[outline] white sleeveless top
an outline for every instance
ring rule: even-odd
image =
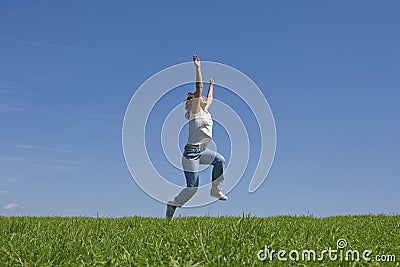
[[[204,111],[201,107],[200,112],[194,115],[191,110],[188,120],[189,120],[189,131],[188,144],[199,145],[203,144],[207,144],[211,141],[212,137],[212,131],[213,121],[211,115],[208,111]]]

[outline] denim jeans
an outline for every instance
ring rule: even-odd
[[[199,185],[199,165],[213,165],[212,176],[212,182],[217,186],[223,183],[224,178],[223,173],[223,167],[225,160],[223,156],[217,152],[212,150],[205,147],[197,148],[189,146],[185,146],[185,148],[182,159],[182,165],[185,173],[186,183],[187,187],[182,190],[174,199],[174,204],[180,207],[190,199],[196,192]]]
[[[213,165],[212,176],[212,181],[216,181],[219,177],[223,181],[223,165],[225,161],[224,157],[220,154],[216,152],[205,147],[201,148],[197,148],[188,146],[185,146],[185,148],[182,159],[182,164],[185,174],[187,187],[198,187],[199,183],[199,175],[198,173],[200,164],[205,165]]]

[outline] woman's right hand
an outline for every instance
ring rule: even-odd
[[[198,69],[199,67],[200,69],[200,60],[198,56],[197,55],[193,55],[193,59],[194,63]]]

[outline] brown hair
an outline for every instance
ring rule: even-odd
[[[187,95],[186,101],[185,103],[185,107],[186,111],[185,116],[186,119],[189,119],[190,115],[190,110],[192,107],[192,101],[195,97],[195,93],[191,92],[190,91]]]

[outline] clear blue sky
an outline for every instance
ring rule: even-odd
[[[0,215],[123,216],[164,216],[165,206],[145,194],[135,183],[128,172],[122,152],[121,133],[124,112],[133,93],[147,78],[166,67],[191,60],[193,53],[199,54],[202,59],[227,64],[244,72],[261,88],[273,111],[277,130],[277,149],[274,163],[267,179],[258,191],[252,194],[247,193],[250,177],[245,177],[229,195],[229,201],[196,208],[178,210],[178,214],[186,216],[249,214],[259,216],[312,214],[318,216],[357,214],[398,214],[400,199],[398,192],[400,185],[400,104],[400,5],[398,1],[284,1],[253,4],[207,1],[193,3],[189,1],[165,2],[101,1],[1,1],[0,9]]]

